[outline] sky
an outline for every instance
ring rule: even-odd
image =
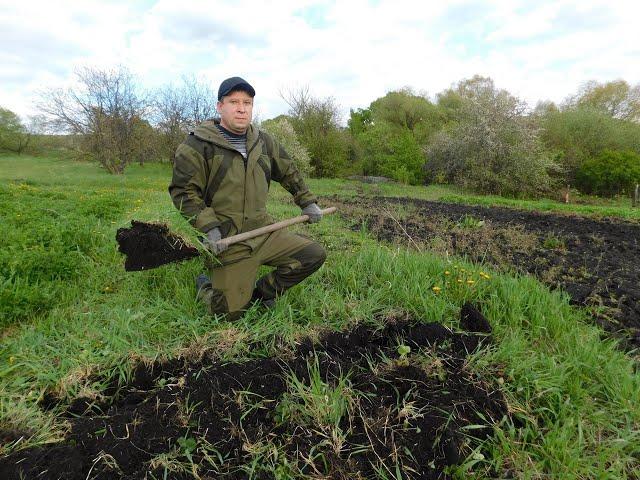
[[[533,107],[540,100],[562,101],[591,79],[601,82],[623,79],[633,85],[640,83],[640,2],[632,0],[446,1],[361,0],[344,1],[286,0],[279,1],[217,0],[72,1],[0,0],[0,106],[25,117],[38,113],[35,105],[39,92],[53,88],[74,86],[77,67],[107,69],[122,65],[132,71],[142,89],[151,90],[171,83],[178,85],[184,75],[192,75],[217,90],[219,83],[229,76],[241,76],[254,86],[256,93],[254,113],[264,120],[288,112],[281,93],[307,87],[312,96],[323,98],[332,97],[340,107],[345,124],[350,109],[363,108],[392,90],[409,87],[434,99],[436,94],[475,74],[491,77],[499,88],[506,89]]]

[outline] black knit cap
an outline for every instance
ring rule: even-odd
[[[253,87],[245,80],[240,77],[232,77],[224,80],[220,85],[218,92],[218,100],[221,101],[224,96],[235,90],[241,90],[247,92],[251,97],[255,97],[255,91]]]

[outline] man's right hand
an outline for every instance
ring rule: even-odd
[[[208,249],[215,255],[217,255],[223,252],[228,249],[228,245],[222,244],[217,243],[222,237],[220,229],[218,227],[214,227],[214,228],[208,231],[205,238],[203,242]]]

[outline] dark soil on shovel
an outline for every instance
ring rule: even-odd
[[[138,271],[152,269],[166,264],[190,259],[199,255],[199,251],[194,247],[188,244],[180,237],[169,232],[168,226],[163,224],[148,223],[131,220],[131,228],[119,228],[115,237],[121,253],[125,254],[125,271]]]
[[[489,263],[501,269],[511,270],[534,275],[552,288],[560,288],[570,295],[572,303],[590,308],[595,322],[620,341],[623,348],[629,351],[640,347],[640,224],[611,218],[597,219],[572,215],[563,215],[496,207],[474,206],[400,198],[379,198],[344,200],[332,198],[329,203],[339,206],[341,213],[359,221],[352,227],[359,230],[365,225],[369,232],[384,240],[401,243],[413,248],[424,248],[442,254],[452,254],[466,257],[473,261]]]
[[[295,349],[276,358],[258,358],[235,364],[211,359],[192,364],[179,359],[169,363],[137,367],[132,383],[121,389],[110,404],[90,405],[80,399],[67,412],[71,428],[63,443],[15,452],[0,460],[0,479],[75,479],[230,478],[290,478],[298,474],[316,478],[355,479],[395,477],[397,470],[407,479],[447,479],[446,467],[462,462],[479,442],[492,434],[492,425],[507,416],[506,403],[493,380],[479,378],[466,367],[467,355],[491,341],[489,323],[469,304],[462,309],[460,325],[475,332],[455,333],[437,323],[420,323],[407,318],[386,319],[386,326],[379,330],[361,325],[350,331],[324,334],[317,342],[305,338]]]

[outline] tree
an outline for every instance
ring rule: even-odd
[[[605,83],[599,83],[595,81],[590,81],[583,85],[579,92],[574,96],[569,98],[564,104],[565,110],[572,109],[589,108],[600,111],[616,119],[629,121],[640,122],[640,84],[631,87],[625,80],[616,80]]]
[[[362,166],[364,175],[382,175],[407,184],[421,184],[424,179],[423,165],[424,161],[424,153],[422,148],[408,129],[390,129],[387,124],[380,122],[367,129],[359,138],[364,150]]]
[[[541,138],[547,150],[555,157],[562,167],[564,172],[564,181],[571,184],[575,182],[577,172],[585,161],[596,157],[605,150],[630,151],[640,152],[640,126],[636,123],[617,119],[612,117],[604,111],[590,107],[581,107],[562,110],[551,110],[538,117],[537,121],[541,129]]]
[[[431,135],[441,128],[443,123],[443,118],[438,109],[429,99],[424,96],[415,94],[410,88],[404,88],[400,90],[388,92],[385,96],[373,101],[368,109],[371,111],[372,123],[383,123],[399,132],[404,131],[409,131],[420,145],[426,145]]]
[[[605,150],[596,157],[585,161],[577,171],[576,182],[579,189],[586,193],[610,197],[620,194],[628,194],[632,192],[635,185],[640,183],[640,155],[633,152],[626,152]]]
[[[370,109],[365,109],[359,108],[355,110],[350,109],[350,117],[347,124],[350,132],[352,136],[356,136],[362,134],[369,127],[373,124],[373,118],[372,113]]]
[[[43,92],[38,106],[42,113],[48,117],[50,124],[59,130],[77,135],[79,139],[78,153],[96,160],[111,173],[122,173],[128,164],[136,160],[141,160],[141,152],[136,144],[139,140],[137,133],[148,109],[146,100],[138,93],[133,77],[126,68],[121,67],[111,70],[102,70],[86,67],[75,72],[79,86],[65,89],[54,89]]]
[[[513,196],[534,196],[548,191],[553,183],[550,174],[557,167],[545,153],[539,140],[539,134],[534,124],[526,114],[526,104],[506,91],[497,89],[490,78],[477,76],[460,82],[452,91],[443,93],[439,98],[458,98],[459,104],[452,122],[434,138],[427,151],[427,161],[425,168],[430,180],[454,183],[472,188],[480,192]]]
[[[300,141],[305,147],[309,153],[314,175],[320,177],[335,177],[344,170],[348,162],[349,142],[347,135],[340,126],[340,120],[339,109],[332,98],[320,99],[310,96],[308,88],[296,90],[280,94],[290,108],[289,115],[291,119],[291,123]]]
[[[361,157],[356,160],[364,175],[383,175],[404,183],[417,184],[425,180],[422,165],[424,161],[424,148],[429,140],[442,125],[443,117],[438,109],[425,95],[418,95],[408,88],[389,92],[384,96],[373,101],[367,109],[352,110],[348,126],[359,148],[352,149]]]
[[[11,111],[0,107],[0,151],[6,151],[21,154],[29,144],[31,139],[31,134],[23,124],[18,115]]]
[[[445,125],[456,120],[458,117],[464,102],[464,98],[457,92],[452,89],[448,89],[442,92],[441,92],[436,95],[437,99],[436,104],[443,119]]]
[[[280,143],[287,153],[292,159],[298,170],[305,176],[309,175],[312,171],[311,160],[309,154],[306,149],[299,140],[291,123],[285,116],[280,116],[273,119],[264,121],[259,126],[269,133]]]
[[[217,96],[208,84],[193,77],[184,76],[181,86],[167,85],[156,91],[153,97],[153,111],[152,118],[161,135],[161,151],[163,156],[171,161],[177,148],[189,131],[194,129],[198,124],[207,119],[214,117],[216,113]]]

